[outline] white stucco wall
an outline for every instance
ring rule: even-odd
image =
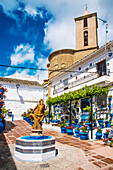
[[[113,51],[109,51],[112,53],[112,56],[110,57],[109,57],[108,53],[103,52],[92,58],[92,57],[87,61],[83,63],[80,63],[72,69],[69,71],[75,71],[75,73],[73,72],[63,72],[63,74],[58,76],[52,80],[50,81],[52,82],[51,87],[51,97],[54,97],[58,95],[64,94],[64,92],[68,93],[70,91],[74,91],[79,89],[85,86],[86,85],[91,86],[95,84],[102,84],[103,86],[103,82],[111,82],[113,81]],[[75,82],[76,83],[79,79],[83,78],[77,86],[75,83],[75,86],[64,91],[54,94],[53,95],[54,88],[53,90],[54,85],[56,90],[61,87],[63,87],[63,80],[67,79],[65,78],[68,78],[68,86],[69,88],[69,83]],[[105,58],[106,60],[106,71],[108,74],[108,69],[110,69],[110,73],[111,72],[109,76],[108,75],[102,76],[98,78],[97,75],[97,63],[98,63],[104,60]],[[94,77],[95,78],[90,81],[89,78],[86,77],[91,74],[92,73],[93,73],[92,78]],[[81,68],[80,73],[78,69],[80,66]],[[88,68],[88,72],[86,74],[86,68]],[[70,78],[70,76],[72,73],[72,78]],[[90,63],[92,63],[92,66],[90,66]],[[77,79],[76,81],[76,77],[77,75]],[[86,76],[85,78],[83,77]],[[62,82],[60,82],[61,80]]]
[[[7,88],[8,92],[5,93],[6,97],[5,101],[5,105],[7,109],[11,109],[10,110],[14,115],[14,119],[22,119],[21,114],[26,111],[30,108],[34,108],[37,104],[40,99],[43,99],[43,87],[39,86],[40,87],[25,85],[20,84],[20,86],[17,91],[16,84],[12,83],[8,83],[0,82],[4,88]]]
[[[106,85],[111,84],[112,89],[108,92],[108,96],[111,95],[112,95],[111,108],[111,113],[113,113],[113,76],[113,43],[112,41],[111,47],[108,51],[98,52],[98,54],[94,56],[87,56],[89,57],[88,60],[83,59],[83,60],[77,63],[71,67],[70,72],[64,72],[58,75],[49,81],[51,81],[51,97],[59,96],[70,91],[75,91],[80,89],[86,85],[88,86],[92,86],[96,84],[102,85]],[[99,77],[97,75],[97,64],[104,60],[106,60],[106,69],[107,75],[106,75]],[[64,90],[63,79],[64,81],[67,77],[68,79],[68,89]],[[57,93],[53,93],[54,91],[54,86]],[[73,87],[70,86],[70,83],[73,83]],[[110,74],[108,76],[108,70],[110,70]],[[112,53],[111,57],[110,55],[109,57],[109,53]],[[86,68],[88,68],[88,72],[86,72]],[[81,67],[81,69],[79,72],[79,67]],[[92,66],[90,66],[90,63],[92,63]],[[59,90],[60,91],[57,90],[61,88],[61,91]],[[91,75],[89,78],[88,75]],[[76,72],[71,72],[74,71]],[[76,78],[77,75],[77,80]],[[71,75],[73,76],[70,76]]]

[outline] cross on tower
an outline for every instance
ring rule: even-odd
[[[88,4],[86,2],[85,7],[86,5],[86,11],[88,8]]]

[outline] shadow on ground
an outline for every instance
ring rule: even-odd
[[[4,133],[6,133],[15,127],[15,126],[12,122],[8,122],[7,121],[5,130],[1,133],[0,134],[0,170],[15,170],[17,169],[13,160],[9,147],[4,135]]]

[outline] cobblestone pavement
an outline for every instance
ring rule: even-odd
[[[112,148],[103,144],[103,142],[98,140],[92,141],[87,140],[85,141],[79,139],[72,136],[68,136],[67,134],[63,134],[50,128],[46,128],[46,126],[43,127],[45,127],[43,133],[45,135],[54,136],[56,140],[56,149],[58,149],[58,155],[53,159],[41,163],[25,162],[17,160],[13,157],[15,146],[16,138],[23,136],[30,135],[32,127],[26,122],[22,120],[17,120],[19,121],[9,122],[7,120],[7,124],[6,128],[3,133],[0,134],[0,170],[30,170],[82,170],[96,170],[100,169],[105,170],[112,170],[113,168],[113,146]]]

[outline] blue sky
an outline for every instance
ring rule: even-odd
[[[68,48],[75,49],[75,25],[74,18],[82,15],[85,10],[85,5],[87,1],[88,7],[89,12],[97,12],[98,17],[108,21],[109,32],[108,35],[108,41],[113,40],[113,19],[112,15],[113,7],[113,1],[111,0],[69,0],[56,0],[58,1],[49,0],[0,0],[0,58],[1,56],[0,64],[5,64],[15,66],[22,66],[40,68],[47,68],[46,66],[48,62],[48,57],[50,53],[56,50],[64,48]],[[41,84],[43,81],[43,79],[47,78],[47,71],[39,71],[27,70],[15,69],[0,67],[0,76],[18,75],[17,73],[21,76],[25,76],[34,80],[38,80]],[[98,31],[98,35],[99,47],[105,43],[105,25],[103,25],[101,21],[98,21],[99,27]]]

